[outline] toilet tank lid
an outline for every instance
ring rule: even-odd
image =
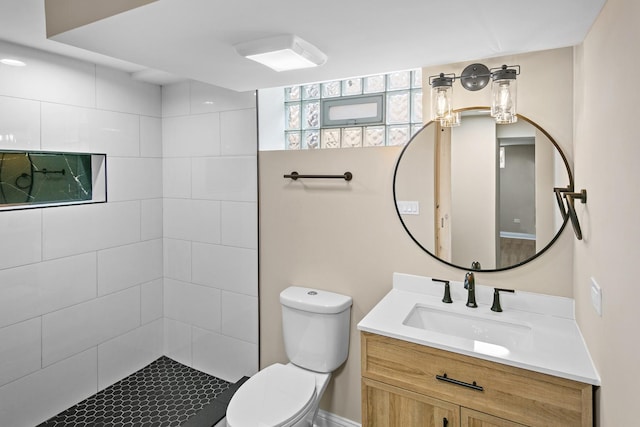
[[[309,312],[330,314],[335,313],[340,313],[349,308],[352,304],[352,297],[336,293],[316,289],[293,286],[287,288],[280,293],[280,302],[285,306]]]

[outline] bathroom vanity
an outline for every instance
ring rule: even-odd
[[[465,294],[461,283],[451,282],[453,304],[442,303],[442,287],[429,278],[395,273],[394,288],[358,325],[361,335],[362,387],[362,426],[470,426],[481,427],[500,426],[593,426],[593,388],[601,383],[573,318],[573,303],[571,299],[519,292],[503,297],[503,313],[490,311],[492,288],[477,285],[478,308],[474,309],[465,306]]]

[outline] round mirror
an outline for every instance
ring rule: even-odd
[[[449,265],[466,270],[499,271],[522,265],[543,253],[557,239],[567,222],[557,207],[554,187],[573,188],[573,178],[566,158],[553,138],[537,124],[519,114],[517,123],[500,125],[490,116],[488,107],[461,110],[460,126],[443,127],[437,122],[429,122],[413,137],[400,154],[395,168],[393,188],[395,206],[402,224],[413,240],[428,253]]]

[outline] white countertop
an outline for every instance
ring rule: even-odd
[[[500,293],[503,312],[497,313],[490,310],[493,294],[493,287],[476,285],[477,309],[466,307],[467,292],[461,282],[451,281],[452,305],[441,302],[444,291],[443,284],[434,282],[428,277],[394,273],[393,288],[362,320],[358,325],[359,330],[377,334],[521,368],[600,386],[600,378],[594,366],[581,333],[574,319],[574,303],[572,299],[517,291],[513,294]],[[472,318],[522,325],[527,332],[525,338],[520,332],[518,337],[504,337],[509,344],[502,346],[402,324],[416,304],[447,313],[455,313]]]

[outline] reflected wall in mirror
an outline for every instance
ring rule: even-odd
[[[13,151],[0,151],[0,210],[8,210],[61,205],[106,202],[106,154],[65,153]]]
[[[496,125],[487,108],[462,109],[461,126],[449,128],[442,127],[436,122],[427,123],[412,139],[401,152],[395,168],[393,188],[397,212],[404,227],[414,241],[427,252],[447,264],[463,269],[472,269],[472,263],[479,263],[481,271],[498,271],[524,264],[542,253],[556,240],[566,223],[556,206],[554,187],[573,187],[573,178],[566,158],[550,135],[538,125],[520,114],[517,124]],[[399,209],[408,202],[419,209]]]

